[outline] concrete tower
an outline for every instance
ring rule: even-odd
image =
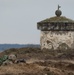
[[[60,6],[58,4],[58,8],[55,12],[55,14],[56,16],[49,18],[46,19],[37,23],[37,27],[40,31],[41,29],[41,35],[40,39],[41,49],[46,49],[51,50],[54,49],[52,50],[62,49],[60,50],[65,49],[74,49],[74,20],[72,20],[63,16],[61,16],[62,14],[61,10],[59,10]]]

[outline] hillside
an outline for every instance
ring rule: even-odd
[[[3,51],[7,49],[13,48],[17,48],[28,47],[40,47],[40,45],[36,44],[0,44],[0,51]]]
[[[6,50],[0,53],[0,57],[2,57],[4,55],[15,54],[17,55],[17,59],[25,59],[26,61],[26,63],[13,64],[9,65],[3,66],[0,67],[0,75],[74,75],[74,50],[55,50],[57,51],[51,50],[53,51],[45,50],[40,50],[40,48],[31,48],[33,47],[29,48],[28,47],[26,48],[18,48],[16,49],[14,48]]]

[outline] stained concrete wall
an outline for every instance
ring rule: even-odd
[[[41,45],[41,49],[50,49],[48,50],[53,49],[53,50],[60,49],[70,49],[68,48],[73,49],[74,49],[74,31],[41,31],[41,36],[40,41]]]

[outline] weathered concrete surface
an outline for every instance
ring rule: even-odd
[[[40,41],[41,45],[41,49],[55,49],[53,50],[60,49],[70,49],[68,48],[73,49],[74,49],[73,45],[74,47],[74,31],[41,31],[41,36]]]

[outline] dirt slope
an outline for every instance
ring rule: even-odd
[[[17,55],[17,59],[22,59],[22,58],[26,60],[26,63],[12,64],[4,66],[2,66],[4,65],[0,66],[0,75],[74,75],[74,50],[64,50],[60,51],[60,50],[55,51],[51,50],[53,51],[44,50],[42,51],[38,48],[24,48],[16,49],[12,48],[14,49],[10,49],[0,53],[0,57],[2,57],[4,55],[15,54]]]

